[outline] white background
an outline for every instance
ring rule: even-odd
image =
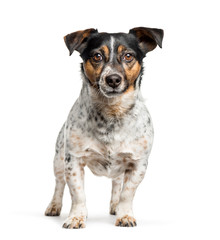
[[[219,8],[218,1],[189,0],[179,1],[175,0],[133,1],[55,1],[7,0],[0,3],[0,21],[1,25],[0,36],[0,81],[0,111],[1,115],[0,134],[1,157],[0,188],[1,213],[0,218],[0,239],[7,239],[110,239],[114,238],[133,239],[194,239],[219,239],[220,215],[220,153],[219,149],[220,135],[220,84],[219,63],[220,53]],[[52,196],[54,188],[54,179],[52,166],[56,137],[72,105],[78,96],[81,86],[79,63],[82,61],[76,51],[70,58],[62,37],[71,32],[92,27],[105,32],[128,32],[130,28],[139,26],[163,28],[165,33],[162,51],[158,48],[147,56],[144,62],[145,72],[141,91],[146,99],[146,104],[152,116],[155,130],[155,140],[146,177],[139,187],[134,202],[134,211],[138,224],[136,228],[118,228],[114,226],[115,217],[108,214],[111,188],[111,179],[93,176],[86,168],[86,192],[89,215],[86,229],[78,230],[67,230],[60,227],[67,216],[70,206],[70,197],[67,187],[65,192],[63,212],[59,218],[45,217],[44,212]]]

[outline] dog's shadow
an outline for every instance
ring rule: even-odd
[[[18,216],[16,217],[21,217],[21,216],[29,218],[29,219],[33,217],[36,218],[41,221],[44,219],[44,221],[50,221],[56,223],[56,225],[61,226],[62,226],[65,220],[68,216],[68,213],[66,212],[61,213],[61,215],[59,216],[45,216],[44,213],[34,212],[14,212],[13,216],[14,215]],[[108,214],[98,215],[97,215],[90,214],[87,219],[86,225],[91,226],[97,225],[100,226],[100,224],[111,226],[115,226],[114,225],[116,218],[116,216]],[[154,225],[158,226],[170,224],[172,223],[168,221],[154,220],[139,219],[140,226],[144,226],[149,225],[147,226]]]
[[[112,215],[106,215],[102,214],[104,215],[89,215],[88,219],[87,217],[86,225],[91,226],[96,225],[100,226],[100,224],[112,226],[114,226],[116,218],[116,216]],[[167,225],[172,223],[168,221],[157,220],[153,220],[139,219],[139,226],[161,226]],[[68,217],[68,214],[61,214],[61,216],[55,217],[49,217],[47,218],[51,219],[60,226],[61,225],[62,227],[62,225],[67,217]]]

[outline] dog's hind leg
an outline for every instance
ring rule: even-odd
[[[61,148],[58,153],[56,153],[54,160],[54,172],[56,179],[56,184],[54,194],[52,199],[50,203],[45,212],[45,215],[48,216],[59,216],[61,211],[62,205],[62,201],[65,185],[66,184],[64,174],[64,150],[65,149]]]
[[[116,215],[116,208],[119,202],[120,198],[121,191],[122,187],[123,180],[124,178],[124,174],[122,174],[116,178],[112,179],[112,191],[110,205],[110,214],[112,215]]]

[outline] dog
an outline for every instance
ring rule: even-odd
[[[73,106],[58,136],[54,161],[54,171],[56,179],[56,185],[53,197],[45,212],[45,216],[59,216],[62,208],[62,199],[65,185],[67,182],[72,200],[72,206],[68,217],[62,227],[71,229],[84,228],[86,224],[87,212],[84,188],[84,167],[87,166],[95,175],[108,177],[112,179],[112,192],[110,204],[110,214],[116,215],[116,226],[133,227],[137,225],[132,210],[132,202],[137,188],[143,179],[146,171],[149,155],[151,151],[153,140],[153,130],[152,121],[141,94],[140,89],[143,72],[143,59],[147,53],[155,49],[157,45],[162,48],[162,42],[164,33],[162,29],[139,27],[131,29],[128,33],[100,33],[94,28],[74,32],[65,36],[64,40],[70,55],[77,50],[83,60],[81,64],[81,73],[83,82],[80,95]]]

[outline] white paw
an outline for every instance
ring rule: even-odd
[[[45,212],[45,215],[48,216],[59,216],[61,211],[62,205],[60,204],[54,203],[50,203]]]
[[[117,205],[119,203],[111,203],[110,206],[110,214],[112,215],[116,215],[116,211]]]
[[[127,227],[135,227],[137,224],[135,218],[131,216],[126,215],[126,216],[119,218],[118,217],[115,224],[116,226]]]
[[[74,229],[85,228],[86,226],[85,222],[86,220],[86,216],[80,216],[78,217],[68,217],[65,221],[63,225],[63,228]]]

